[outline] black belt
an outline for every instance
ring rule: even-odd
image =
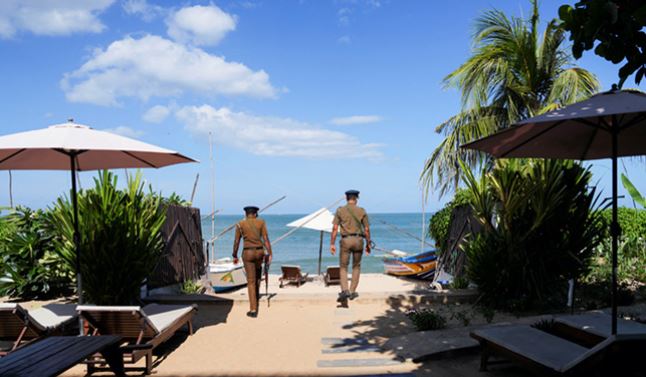
[[[350,237],[359,237],[364,238],[364,235],[362,234],[355,233],[351,234],[348,234],[340,236],[343,238]]]
[[[265,248],[261,246],[259,247],[248,247],[242,249],[244,250],[261,250]]]

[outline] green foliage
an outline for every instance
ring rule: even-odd
[[[636,72],[635,81],[638,85],[646,73],[646,30],[646,5],[643,1],[627,0],[580,0],[574,6],[568,5],[560,6],[559,15],[562,21],[562,27],[569,32],[572,43],[572,52],[575,58],[579,59],[585,51],[593,49],[595,54],[615,64],[625,62],[619,70],[619,87],[621,87],[627,78]]]
[[[431,238],[435,240],[436,246],[439,248],[440,252],[446,251],[448,245],[447,245],[452,212],[454,208],[469,203],[469,197],[466,191],[458,189],[455,194],[454,198],[441,209],[433,214],[429,221],[429,226],[428,231]]]
[[[435,330],[442,329],[446,327],[447,320],[444,316],[431,309],[422,309],[420,310],[412,310],[406,313],[407,317],[413,322],[418,331],[422,331]]]
[[[477,309],[479,312],[483,317],[488,324],[492,323],[496,313],[494,309],[490,307],[486,306],[478,306]]]
[[[174,192],[168,197],[166,197],[162,198],[162,203],[165,205],[175,205],[180,206],[189,207],[193,204],[191,202],[183,198],[178,194]]]
[[[182,283],[181,290],[182,294],[198,294],[202,292],[202,288],[204,288],[197,282],[195,282],[191,280],[187,280]]]
[[[472,314],[468,311],[453,311],[451,315],[450,319],[459,321],[462,325],[466,327],[470,325],[471,323],[472,318]]]
[[[640,237],[622,237],[619,244],[618,253],[617,277],[619,282],[630,284],[634,282],[646,283],[646,240]],[[588,283],[592,283],[596,282],[610,284],[612,271],[611,266],[611,238],[606,237],[597,249],[591,264],[590,271],[583,281]]]
[[[499,160],[491,172],[485,173],[477,180],[465,166],[466,182],[469,188],[474,215],[483,226],[482,232],[464,244],[467,257],[467,275],[478,287],[482,296],[482,304],[492,307],[513,310],[525,310],[533,307],[550,304],[550,299],[558,299],[555,294],[564,290],[568,279],[581,277],[586,271],[589,261],[604,234],[605,228],[599,211],[595,211],[597,197],[594,190],[587,187],[591,177],[590,171],[571,161],[541,160],[531,161],[515,160]]]
[[[495,132],[513,123],[584,99],[598,91],[599,84],[595,76],[587,70],[572,65],[572,61],[564,45],[564,32],[554,20],[548,22],[541,34],[537,0],[532,0],[533,10],[529,18],[509,17],[501,11],[495,9],[484,12],[475,22],[472,54],[464,63],[444,79],[445,86],[459,89],[462,96],[462,111],[435,128],[437,133],[443,134],[445,138],[426,161],[422,175],[422,180],[426,187],[438,189],[443,194],[457,188],[462,176],[460,160],[472,169],[481,166],[490,167],[489,158],[482,153],[459,147],[464,144]]]
[[[40,210],[34,211],[25,207],[17,207],[12,213],[0,219],[0,280],[0,296],[7,296],[25,299],[46,298],[68,293],[72,282],[70,270],[65,268],[57,254],[53,251],[51,235],[46,231],[46,220],[45,213]]]
[[[636,188],[628,178],[627,176],[622,173],[621,176],[622,184],[629,193],[634,202],[640,205],[642,208],[646,208],[646,200]]]
[[[450,286],[454,289],[464,289],[468,288],[469,282],[468,278],[465,276],[456,276],[458,277],[454,277],[453,281]]]
[[[629,239],[634,239],[646,236],[646,210],[642,210],[623,207],[618,207],[618,220],[621,230],[622,237]],[[611,209],[604,209],[601,213],[605,226],[606,237],[609,239],[610,235],[609,230],[612,218],[612,213]]]
[[[586,310],[592,310],[604,308],[611,306],[611,299],[612,295],[610,279],[603,281],[585,281],[576,288],[575,289],[575,306]],[[635,300],[635,295],[632,289],[625,283],[618,284],[617,304],[620,306],[624,306],[631,305]]]
[[[151,192],[145,193],[141,173],[128,177],[127,187],[123,190],[117,189],[117,176],[107,171],[102,171],[94,181],[94,187],[80,192],[78,198],[80,238],[80,253],[81,271],[85,300],[91,303],[101,305],[124,305],[136,303],[138,299],[142,281],[151,273],[159,259],[163,249],[163,242],[160,230],[165,220],[165,215],[160,196]],[[69,268],[75,269],[76,252],[73,241],[73,216],[72,205],[66,196],[57,199],[51,213],[51,229],[57,236],[54,241],[58,251]]]

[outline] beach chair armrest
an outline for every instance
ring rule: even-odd
[[[154,345],[150,343],[147,343],[143,344],[129,344],[121,347],[121,350],[126,351],[142,350],[151,349],[155,346]]]

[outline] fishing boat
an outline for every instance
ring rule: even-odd
[[[224,258],[216,260],[214,263],[209,264],[209,277],[213,290],[217,293],[228,291],[243,286],[247,284],[246,274],[242,262],[234,263],[233,262],[232,258]]]
[[[390,252],[391,256],[385,256],[383,259],[385,273],[394,276],[402,276],[416,278],[424,280],[433,280],[436,271],[437,263],[437,259],[436,250],[430,250],[414,255],[409,255],[406,253],[395,249],[394,251]]]

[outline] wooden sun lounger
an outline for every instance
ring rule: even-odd
[[[76,305],[60,304],[49,304],[37,309],[28,311],[17,303],[0,303],[0,339],[13,343],[8,350],[0,350],[0,357],[15,350],[21,346],[29,342],[42,337],[54,334],[63,334],[66,327],[73,324],[77,316],[75,309]]]
[[[82,318],[88,322],[93,331],[92,335],[120,335],[127,344],[123,347],[125,364],[133,364],[142,358],[146,357],[144,372],[150,375],[152,367],[152,353],[155,348],[169,339],[181,328],[186,325],[190,335],[194,334],[191,319],[197,310],[196,306],[150,304],[142,308],[135,306],[78,306],[77,309]],[[87,361],[89,374],[100,369],[95,366],[105,362],[100,359],[95,357]],[[141,368],[128,368],[132,370],[141,370]]]
[[[102,353],[115,376],[125,376],[123,368],[123,360],[119,346],[121,338],[117,336],[96,336],[92,337],[82,336],[52,336],[21,348],[0,359],[0,376],[23,377],[30,377],[35,376],[42,377],[57,376],[77,364],[81,362],[94,353]]]
[[[299,287],[307,280],[308,275],[307,273],[303,274],[302,273],[300,266],[290,265],[281,265],[282,275],[279,279],[281,289],[285,284],[294,283]]]
[[[632,357],[633,350],[643,351],[646,344],[646,336],[638,335],[617,335],[608,338],[590,349],[577,344],[526,325],[513,325],[511,326],[494,326],[487,328],[473,331],[470,335],[481,343],[481,370],[486,371],[491,355],[499,355],[523,366],[539,375],[552,376],[584,376],[599,367],[610,367],[613,372],[631,369],[638,363],[644,364],[643,360]]]
[[[328,266],[324,278],[325,285],[328,286],[332,284],[339,284],[340,282],[340,267],[338,266]]]
[[[554,321],[555,331],[576,341],[586,346],[593,346],[611,336],[611,316],[604,313],[588,313],[582,314],[556,317]],[[617,334],[646,335],[646,325],[631,320],[618,319],[617,324]]]

